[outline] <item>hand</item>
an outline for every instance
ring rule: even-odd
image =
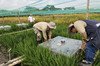
[[[46,39],[44,39],[44,42],[48,40]]]
[[[86,44],[82,44],[80,49],[84,51],[86,47]]]
[[[84,51],[86,47],[86,42],[83,41],[81,46],[79,50],[78,49],[77,54],[81,54],[81,56]]]
[[[82,44],[80,49],[84,51],[84,50],[86,47],[86,42],[82,41]]]
[[[79,49],[76,54],[79,55],[77,54],[82,54],[83,50],[81,49]]]
[[[82,45],[81,46],[77,52],[76,54],[81,54],[82,55],[86,47],[86,42],[82,41]]]
[[[51,37],[48,38],[51,39]]]

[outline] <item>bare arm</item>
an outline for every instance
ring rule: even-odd
[[[81,49],[84,49],[86,45],[87,37],[87,35],[85,29],[85,23],[81,21],[78,21],[74,23],[74,25],[77,31],[81,34],[82,38],[82,44]]]
[[[51,39],[52,34],[51,30],[49,30],[48,35],[49,35],[49,39]]]
[[[82,36],[82,44],[81,49],[84,50],[86,46],[87,36],[86,32],[85,32],[81,34]]]
[[[43,35],[44,41],[48,41],[47,40],[46,30],[41,32],[43,33]]]

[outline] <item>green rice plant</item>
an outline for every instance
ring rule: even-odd
[[[81,54],[71,57],[67,57],[63,55],[55,53],[51,51],[47,48],[42,48],[44,47],[37,46],[36,37],[36,35],[35,35],[33,30],[28,30],[30,31],[26,31],[18,33],[7,35],[0,36],[0,44],[1,44],[7,48],[7,49],[11,48],[11,52],[12,56],[11,56],[12,58],[15,57],[19,56],[24,55],[25,59],[22,63],[23,66],[78,66],[79,62],[81,61],[84,56],[84,54],[81,55]],[[81,37],[79,34],[72,35],[68,34],[68,30],[67,32],[68,26],[69,24],[74,22],[75,21],[79,19],[84,19],[84,16],[81,14],[76,14],[74,15],[54,15],[46,16],[40,17],[42,16],[36,16],[36,19],[39,21],[48,21],[48,22],[52,20],[52,21],[56,22],[57,26],[57,28],[56,29],[51,32],[53,32],[53,36],[51,37],[62,36],[70,38],[79,39],[80,41]],[[100,61],[99,58],[100,60],[100,52],[99,52],[94,63],[94,66],[100,66],[100,62],[99,64]],[[98,15],[91,15],[91,18],[98,20],[100,20],[98,17]]]
[[[36,47],[36,42],[35,33],[34,35],[33,31],[31,31],[27,32],[19,33],[15,35],[7,35],[2,37],[2,39],[0,36],[1,41],[0,39],[0,44],[1,42],[7,46],[7,47],[12,48],[12,51],[11,51],[13,55],[11,56],[16,57],[20,55],[25,55],[25,59],[26,58],[24,62],[22,63],[27,66],[27,65],[30,66],[34,66],[32,65],[39,66],[49,66],[47,65],[52,66],[62,66],[60,65],[65,66],[66,65],[71,66],[69,65],[74,66],[75,65],[74,61],[75,63],[76,61],[72,59],[74,58],[68,58],[62,55],[52,53],[52,52],[47,49],[45,49],[41,47]],[[6,39],[3,39],[4,38]],[[5,41],[7,42],[4,42]],[[73,65],[72,63],[73,62]]]
[[[25,60],[23,63],[24,65],[29,66],[34,66],[32,65],[39,66],[66,66],[64,65],[72,66],[77,65],[79,64],[75,64],[76,60],[76,58],[75,57],[71,57],[73,58],[66,57],[62,55],[56,54],[52,52],[47,49],[42,48],[44,47],[41,47],[37,46],[39,47],[34,46],[34,44],[31,45],[31,42],[33,42],[30,38],[29,41],[25,41],[23,45],[23,43],[18,44],[19,46],[17,47],[20,47],[22,49],[23,47],[23,50],[19,50],[20,53],[21,51],[21,54],[24,54],[26,59]],[[74,61],[73,59],[74,58]]]

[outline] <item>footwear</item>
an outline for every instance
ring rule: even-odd
[[[78,65],[81,66],[92,66],[92,64],[89,64],[83,63],[82,62]]]
[[[85,60],[82,60],[82,63],[88,64],[92,64],[93,63]]]
[[[80,64],[79,66],[92,66],[92,63],[85,60],[83,60]]]

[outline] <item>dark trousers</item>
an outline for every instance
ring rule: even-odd
[[[93,47],[93,43],[92,45],[91,42],[87,42],[86,47],[85,56],[85,60],[92,63],[94,62],[94,59],[97,49],[94,45]]]

